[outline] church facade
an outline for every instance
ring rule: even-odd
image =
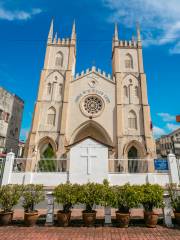
[[[70,159],[69,169],[79,167],[83,165],[83,157],[89,156],[95,159],[99,155],[99,165],[101,169],[104,167],[104,172],[108,172],[108,159],[153,159],[155,156],[155,145],[152,133],[152,127],[147,94],[146,76],[143,65],[142,45],[139,27],[137,30],[137,40],[123,41],[118,38],[118,30],[116,24],[112,45],[112,75],[106,73],[93,67],[75,75],[76,57],[76,37],[75,22],[73,25],[71,37],[68,39],[59,39],[53,32],[53,21],[50,26],[43,70],[41,74],[38,95],[34,111],[33,121],[27,142],[25,156],[32,159],[31,168],[36,165],[43,155],[47,148],[51,148],[55,159]],[[92,160],[91,167],[84,166],[89,174],[92,172],[94,162],[98,165],[98,161]],[[80,168],[76,171],[81,171]]]

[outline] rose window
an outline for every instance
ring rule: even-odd
[[[103,101],[100,97],[95,95],[90,95],[92,96],[88,96],[84,98],[81,104],[81,109],[83,110],[84,114],[91,116],[91,115],[95,116],[100,114],[103,109],[104,105]]]

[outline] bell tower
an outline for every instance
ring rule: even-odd
[[[73,24],[71,37],[66,39],[58,37],[57,33],[54,34],[53,19],[51,23],[47,41],[46,53],[45,54],[44,66],[41,72],[38,94],[36,103],[35,104],[34,114],[30,133],[27,141],[25,155],[30,158],[39,159],[41,155],[41,152],[46,145],[50,144],[53,150],[56,157],[60,157],[64,152],[65,139],[66,127],[67,110],[69,102],[69,85],[73,78],[75,70],[76,58],[76,38],[75,21]]]
[[[142,44],[140,30],[139,26],[137,26],[137,41],[133,38],[129,41],[119,39],[118,32],[118,28],[116,23],[115,30],[112,45],[112,62],[113,76],[115,80],[116,84],[116,121],[117,143],[117,158],[153,158],[155,155],[155,145],[154,140],[152,134],[152,127],[150,113],[150,108],[148,103],[147,90],[146,79],[146,75],[144,71],[142,49]]]

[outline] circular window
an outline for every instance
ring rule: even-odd
[[[83,98],[83,100],[81,102],[81,109],[85,115],[92,116],[94,117],[99,115],[102,111],[104,107],[104,102],[101,97],[100,97],[96,95],[90,95]]]

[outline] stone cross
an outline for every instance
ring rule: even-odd
[[[91,158],[95,158],[97,156],[92,154],[91,153],[90,148],[86,147],[88,148],[84,148],[86,149],[86,154],[82,154],[81,157],[83,157],[87,158],[87,174],[90,175],[91,173]]]

